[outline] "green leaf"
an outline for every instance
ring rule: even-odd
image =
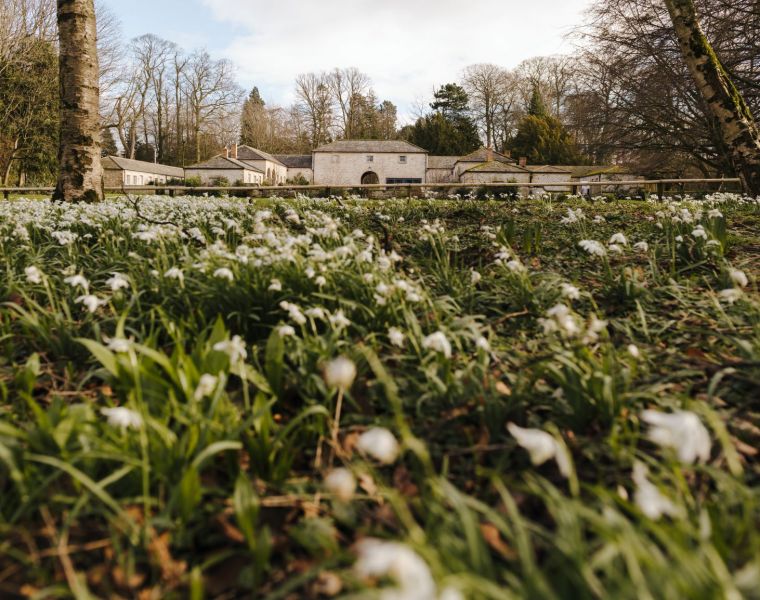
[[[284,341],[277,329],[274,329],[268,339],[266,347],[265,360],[265,374],[274,394],[280,397],[282,389],[282,383],[284,364]]]
[[[114,353],[104,346],[96,341],[82,338],[78,338],[75,340],[85,346],[95,358],[109,373],[115,377],[118,376],[117,362]]]
[[[248,478],[244,473],[240,473],[236,481],[233,498],[233,504],[238,525],[243,533],[250,550],[256,549],[256,527],[260,505],[259,500]]]
[[[242,449],[242,445],[240,442],[228,440],[214,443],[205,448],[201,453],[197,455],[193,461],[192,466],[197,469],[201,467],[203,462],[212,456],[222,452],[231,450],[238,451]]]

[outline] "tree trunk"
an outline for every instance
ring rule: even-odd
[[[708,109],[714,117],[720,136],[724,142],[734,169],[741,181],[745,193],[760,197],[760,130],[748,106],[728,75],[703,32],[697,17],[693,0],[665,0],[685,62]]]
[[[57,19],[59,31],[60,111],[59,176],[54,198],[66,201],[97,201],[103,199],[103,173],[101,163],[100,119],[99,110],[99,68],[96,41],[96,21],[93,0],[57,0]]]

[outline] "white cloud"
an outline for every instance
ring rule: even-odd
[[[258,85],[267,99],[276,103],[291,103],[294,77],[300,73],[354,66],[371,76],[380,99],[391,99],[405,113],[416,99],[429,97],[435,86],[458,79],[463,67],[478,62],[492,62],[510,68],[528,57],[568,51],[569,47],[562,37],[581,21],[581,12],[590,0],[354,0],[282,0],[266,3],[258,0],[202,0],[217,20],[230,24],[243,33],[231,38],[222,53],[236,63],[242,81],[247,85]]]

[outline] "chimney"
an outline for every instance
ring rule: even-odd
[[[520,167],[524,167],[527,166],[527,157],[520,157],[519,160],[519,165]]]
[[[238,146],[236,142],[233,146],[233,153],[232,158],[237,159],[238,157]]]
[[[494,158],[493,148],[489,146],[486,150],[486,162],[491,162],[495,159]]]

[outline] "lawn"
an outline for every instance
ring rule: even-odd
[[[760,202],[721,193],[703,200],[387,200],[257,200],[157,197],[68,206],[37,199],[0,202],[0,297],[0,596],[4,598],[368,598],[423,600],[530,598],[760,598]]]

